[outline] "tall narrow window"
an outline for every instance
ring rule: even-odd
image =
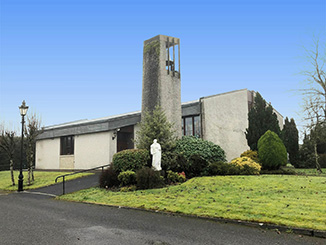
[[[186,117],[185,120],[185,134],[186,136],[193,135],[193,118],[191,117]]]
[[[201,133],[200,117],[199,116],[195,116],[194,119],[194,136],[199,137],[200,137]]]
[[[65,136],[60,138],[60,146],[61,144],[60,151],[60,155],[73,155],[74,153],[74,136]]]

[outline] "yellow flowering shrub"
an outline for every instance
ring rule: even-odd
[[[240,168],[241,174],[253,174],[257,175],[260,173],[261,167],[260,165],[250,158],[248,157],[240,157],[232,160],[232,161],[229,163],[237,166]]]
[[[259,162],[258,152],[256,151],[248,150],[244,152],[239,156],[242,157],[248,157],[255,161],[256,163],[260,163]]]

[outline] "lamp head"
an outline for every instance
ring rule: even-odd
[[[27,104],[26,103],[24,99],[22,103],[22,104],[19,108],[21,116],[25,116],[29,107],[25,105]]]

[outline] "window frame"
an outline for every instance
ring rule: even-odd
[[[187,136],[186,132],[187,134],[186,127],[186,120],[189,119],[187,120],[191,119],[192,127],[192,131],[190,135],[188,135],[189,136],[195,136],[201,138],[201,130],[202,132],[201,125],[201,116],[199,115],[192,115],[190,116],[186,116],[182,117],[182,130],[183,136]],[[199,128],[199,135],[197,135],[195,134],[196,130],[195,123],[195,118],[198,118]]]

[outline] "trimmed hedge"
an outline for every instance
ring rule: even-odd
[[[114,154],[113,159],[113,164],[114,168],[118,173],[129,170],[133,171],[137,171],[137,170],[142,168],[142,167],[146,166],[147,162],[150,158],[148,150],[142,149],[127,149]]]

